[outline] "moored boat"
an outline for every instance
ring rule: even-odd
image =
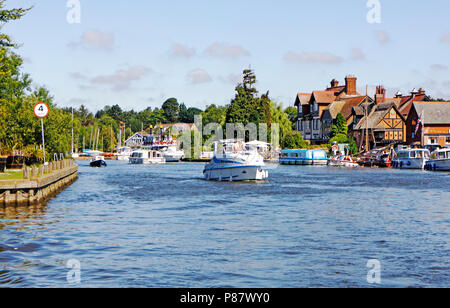
[[[268,172],[265,168],[263,157],[256,151],[244,150],[244,142],[235,140],[223,140],[214,144],[214,157],[205,167],[203,172],[205,180],[220,181],[256,181],[268,179]]]
[[[446,148],[439,150],[435,151],[432,155],[432,159],[426,162],[425,168],[426,170],[435,171],[450,171],[450,148]]]
[[[180,150],[177,149],[177,145],[175,144],[170,144],[166,145],[157,145],[153,146],[153,150],[156,150],[162,153],[167,163],[168,162],[177,162],[181,161],[184,157],[184,151]]]
[[[328,165],[334,167],[349,167],[347,168],[359,167],[359,164],[355,161],[349,156],[343,155],[337,155],[339,156],[334,156],[329,159],[328,161]]]
[[[404,150],[400,150],[397,154],[395,158],[392,163],[393,168],[402,169],[421,169],[423,170],[427,162],[430,158],[430,154],[429,150],[425,149],[408,149]]]
[[[130,147],[122,147],[118,149],[118,152],[114,155],[117,159],[119,161],[129,161],[129,157],[131,156],[132,151]]]
[[[94,157],[93,157],[90,163],[90,166],[93,167],[97,168],[106,167],[107,165],[103,156],[98,155]]]
[[[327,165],[328,161],[327,154],[324,150],[312,150],[301,149],[297,150],[283,150],[279,159],[280,164],[287,165],[309,165],[322,166]]]

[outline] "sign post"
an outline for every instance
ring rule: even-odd
[[[47,117],[49,113],[49,108],[47,104],[43,103],[37,103],[34,107],[33,111],[34,111],[35,116],[41,120],[42,140],[43,149],[43,153],[44,165],[46,164],[45,147],[45,143],[44,126],[43,119]]]

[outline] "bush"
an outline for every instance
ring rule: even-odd
[[[282,147],[285,149],[299,149],[307,147],[307,145],[302,136],[299,132],[295,131],[291,131],[284,136],[282,142]]]

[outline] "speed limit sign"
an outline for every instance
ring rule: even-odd
[[[47,117],[49,113],[49,108],[47,104],[43,103],[37,103],[34,108],[34,112],[35,116],[42,119]]]

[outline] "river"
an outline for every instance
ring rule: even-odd
[[[450,178],[448,173],[437,173],[383,169],[336,169],[324,167],[279,166],[270,169],[270,180],[265,183],[249,183],[209,182],[202,179],[203,163],[187,163],[146,166],[131,165],[121,162],[109,162],[105,169],[89,169],[88,162],[80,161],[79,180],[44,205],[22,208],[0,208],[0,287],[282,287],[450,287]],[[379,260],[381,284],[369,284],[367,262],[372,259]],[[78,284],[69,284],[67,263],[71,259],[80,264]]]

